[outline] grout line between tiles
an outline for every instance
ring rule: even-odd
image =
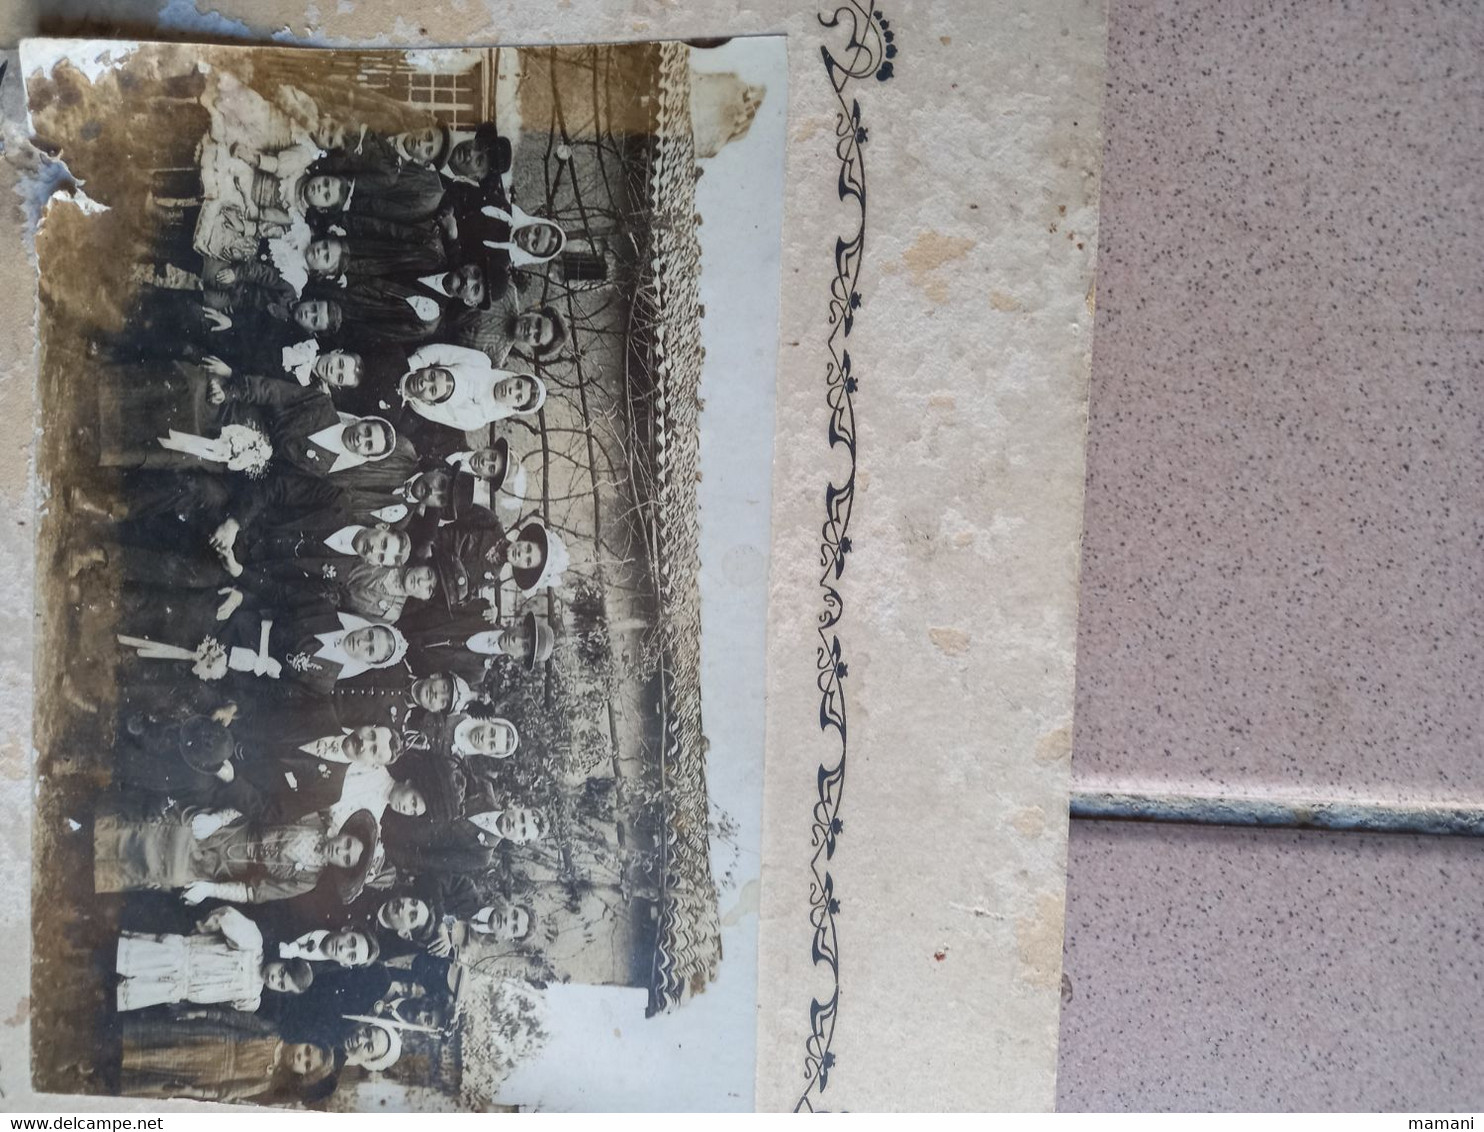
[[[1484,806],[1409,805],[1372,802],[1301,800],[1280,800],[1194,795],[1072,790],[1069,813],[1073,819],[1160,822],[1189,824],[1484,837]]]

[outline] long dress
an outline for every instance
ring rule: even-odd
[[[121,980],[117,989],[118,1010],[125,1011],[170,1003],[230,1004],[236,1009],[251,1012],[258,1008],[263,988],[263,941],[259,927],[233,907],[222,907],[207,920],[215,930],[188,935],[123,932],[118,945],[116,968]]]
[[[279,1072],[283,1046],[274,1023],[257,1015],[225,1011],[199,1017],[163,1019],[156,1017],[127,1015],[123,1021],[121,1072],[123,1091],[128,1095],[156,1097],[183,1097],[222,1101],[244,1101],[270,1091]]]
[[[188,819],[172,814],[140,820],[111,815],[100,816],[95,823],[95,891],[100,893],[145,889],[177,889],[198,881],[247,883],[247,903],[289,898],[313,890],[325,868],[326,821],[318,815],[282,825],[255,825],[239,820],[198,840]]]

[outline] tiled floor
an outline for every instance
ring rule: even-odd
[[[1465,807],[1484,804],[1484,700],[1479,679],[1484,633],[1484,267],[1477,240],[1484,210],[1484,6],[1425,3],[1112,3],[1074,774],[1078,790]],[[1073,823],[1066,960],[1074,994],[1063,1019],[1061,1098],[1064,1108],[1484,1107],[1468,1019],[1484,1007],[1484,946],[1472,923],[1484,869],[1484,843],[1469,840]]]
[[[1241,829],[1089,821],[1076,826],[1071,849],[1066,961],[1071,997],[1064,1005],[1059,1097],[1062,1108],[1076,1110],[1473,1110],[1484,1100],[1484,1029],[1476,1024],[1484,996],[1484,839]]]

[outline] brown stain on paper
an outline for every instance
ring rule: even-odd
[[[8,1028],[13,1028],[25,1024],[29,1018],[30,1012],[31,1000],[29,996],[23,996],[18,1002],[14,1011],[9,1017],[4,1020],[3,1025]]]
[[[989,298],[990,304],[996,311],[1011,312],[1022,310],[1021,303],[1013,296],[1000,291],[991,291]]]
[[[968,650],[971,639],[969,634],[964,630],[952,627],[934,627],[929,629],[929,636],[934,645],[945,654],[951,656],[958,656],[963,654]]]
[[[1042,989],[1057,989],[1060,985],[1064,919],[1064,900],[1059,894],[1043,893],[1036,898],[1035,912],[1019,917],[1016,922],[1016,937],[1020,979],[1031,986]]]
[[[1051,731],[1044,734],[1038,739],[1034,754],[1035,761],[1040,764],[1047,765],[1068,759],[1071,751],[1072,729],[1070,723],[1065,723]]]
[[[892,264],[887,270],[900,270],[903,266],[908,273],[912,283],[934,303],[946,303],[952,292],[952,280],[949,274],[940,270],[946,265],[963,258],[976,246],[976,241],[963,237],[950,236],[934,231],[921,233],[909,249],[903,254],[900,267]]]
[[[1010,819],[1011,826],[1022,836],[1029,840],[1038,838],[1045,829],[1046,819],[1044,810],[1037,806],[1030,806],[1016,812]]]

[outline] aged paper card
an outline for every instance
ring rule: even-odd
[[[48,648],[85,649],[72,691],[124,724],[122,742],[161,751],[107,700],[88,696],[99,657],[136,673],[172,673],[134,681],[174,710],[185,687],[257,686],[269,661],[290,681],[313,686],[322,666],[367,664],[348,678],[369,685],[395,665],[425,681],[446,666],[408,666],[415,646],[423,659],[479,656],[478,669],[421,685],[398,706],[400,755],[381,770],[425,764],[494,766],[496,805],[459,815],[493,826],[441,859],[451,876],[498,874],[497,890],[453,909],[451,892],[431,900],[393,886],[395,907],[369,881],[385,867],[385,848],[364,867],[350,845],[248,832],[230,815],[217,828],[159,834],[160,815],[109,815],[107,884],[181,866],[180,840],[245,854],[254,878],[293,858],[291,886],[316,872],[311,890],[265,901],[221,889],[188,906],[179,888],[128,889],[110,902],[153,901],[173,917],[170,948],[206,945],[240,959],[227,938],[253,936],[218,908],[241,913],[264,943],[259,1009],[187,1020],[201,1042],[162,1053],[159,1039],[137,1024],[129,1026],[135,1071],[164,1058],[171,1095],[356,1108],[387,1099],[392,1105],[547,1108],[1049,1108],[1053,1097],[1085,384],[1090,349],[1103,14],[1100,5],[1065,2],[1027,14],[1000,4],[946,12],[908,3],[894,12],[853,5],[807,10],[432,10],[417,28],[360,10],[299,12],[288,0],[161,29],[165,33],[409,43],[400,66],[426,77],[394,92],[461,136],[378,116],[386,108],[359,82],[348,99],[304,78],[297,62],[260,96],[304,127],[281,163],[217,148],[220,165],[203,165],[204,148],[155,169],[145,205],[170,214],[179,250],[196,260],[155,256],[152,275],[129,275],[128,289],[207,291],[201,273],[264,263],[317,304],[292,323],[317,346],[288,358],[270,336],[215,323],[233,312],[203,301],[181,314],[164,301],[151,314],[174,335],[146,334],[109,365],[166,376],[151,353],[162,341],[234,335],[245,353],[278,350],[279,369],[298,385],[298,366],[340,413],[388,420],[397,438],[464,433],[457,448],[438,454],[454,480],[476,490],[417,498],[408,478],[319,540],[393,583],[356,592],[366,625],[315,626],[313,649],[216,638],[228,669],[216,682],[186,674],[224,659],[198,654],[210,633],[165,636],[244,593],[224,621],[258,610],[243,585],[195,586],[193,609],[125,602],[116,610],[152,623],[39,642],[38,703],[57,702],[61,682],[44,683]],[[674,133],[657,125],[683,70],[694,177],[689,208],[668,183],[603,187],[643,198],[642,206],[541,233],[549,171],[576,168],[562,89],[518,96],[509,167],[499,139],[526,69],[497,61],[561,53],[480,47],[465,54],[427,50],[445,44],[685,38],[680,44],[562,50],[658,62],[632,64],[631,96],[641,109],[623,125],[656,151],[675,148]],[[215,375],[206,349],[170,360],[169,378],[192,386],[191,420],[173,422],[181,400],[150,389],[93,410],[96,435],[57,437],[44,415],[39,447],[44,524],[78,528],[64,487],[46,476],[49,452],[106,479],[91,526],[119,523],[114,480],[164,473],[179,478],[183,465],[257,489],[256,461],[285,459],[262,428],[225,435],[226,388],[241,374]],[[496,180],[510,204],[458,234],[504,222],[504,238],[479,235],[479,269],[407,260],[406,244],[366,242],[407,233],[310,224],[310,212],[354,213],[369,186],[415,213],[415,187],[404,193],[361,172],[361,184],[319,182],[287,198],[279,190],[336,149],[394,136],[398,162],[492,189]],[[113,1019],[104,1045],[78,1044],[72,1056],[104,1074],[96,1080],[49,1077],[49,1046],[24,1041],[28,1012],[39,1034],[61,1035],[48,975],[29,990],[19,978],[5,984],[16,1022],[0,1031],[6,1095],[24,1107],[35,1086],[97,1091],[120,1088],[124,1017],[189,1009],[178,1000],[119,1010],[119,925],[93,922],[70,938],[36,937],[38,971],[68,953],[112,999],[92,1004]],[[637,399],[649,429],[636,428],[634,400],[603,391],[586,358],[617,349],[576,346],[639,231],[669,249],[649,271],[662,304],[698,307],[696,335],[661,351],[616,351],[631,368],[698,365],[700,399]],[[509,324],[510,352],[524,367],[497,365],[488,339],[465,348],[485,352],[491,369],[540,380],[498,393],[509,414],[462,429],[484,402],[467,370],[414,355],[425,314],[481,319],[492,280],[552,287],[591,305],[592,315]],[[127,150],[89,176],[64,153],[46,163],[23,143],[32,132],[49,147],[42,115],[28,124],[21,114],[16,71],[46,73],[69,49],[49,46],[3,79],[9,110],[6,177],[19,182],[36,217],[57,188],[38,241],[46,295],[48,241],[108,224],[140,227],[106,202],[111,179],[128,181]],[[298,976],[269,974],[267,946],[366,994],[367,970],[404,971],[376,985],[364,1010],[302,1011],[321,1032],[284,1044],[283,1030],[270,1042],[234,1031]],[[661,479],[634,466],[631,452],[694,462],[690,565],[660,584],[659,615],[616,593],[639,556],[665,553],[678,515],[663,502]],[[636,729],[701,743],[704,788],[677,821],[677,789],[669,779],[657,793],[618,750]],[[42,615],[120,569],[43,532],[39,568]],[[348,777],[354,763],[387,758],[393,725],[359,721],[347,739],[311,734],[281,755],[334,765],[327,778]],[[385,438],[377,424],[362,437],[325,425],[298,438],[309,452],[321,437],[328,471],[321,478],[379,470]],[[35,844],[64,830],[74,835],[73,858],[62,859],[96,889],[99,838],[93,816],[41,802]],[[642,709],[685,691],[621,692],[604,651],[623,672],[653,670],[699,689],[699,714],[654,721]],[[386,794],[373,837],[363,808],[341,815],[380,848],[386,826],[428,818],[406,790],[367,773],[350,797],[365,800],[370,781]],[[337,921],[346,895],[362,903],[364,933],[329,924],[263,930],[270,906],[326,904]],[[482,621],[416,639],[402,624],[441,594],[468,594]],[[554,669],[583,672],[616,709],[612,720],[556,706]],[[402,561],[393,508],[458,513],[433,520],[434,555]],[[554,735],[540,723],[522,726],[517,708],[557,716],[562,750],[591,758],[532,759],[551,783],[545,795],[516,770]],[[601,550],[590,520],[571,529],[576,508],[663,534]],[[149,552],[175,552],[168,505],[141,553],[124,552],[148,586],[167,578]],[[171,721],[181,762],[218,771],[212,733]],[[115,264],[100,269],[77,252],[65,276],[96,291],[84,308],[115,305],[126,291],[99,287]],[[466,969],[465,954],[482,956],[480,1014],[467,1010],[469,986],[427,977],[435,962]],[[210,569],[244,565],[222,522],[196,532]],[[522,412],[551,418],[575,389],[593,394],[584,421],[529,428]],[[130,981],[178,991],[180,978],[139,979],[159,973],[150,946],[126,949]],[[246,223],[218,208],[203,226],[207,177],[234,188]],[[212,1047],[269,1052],[270,1061],[231,1072],[199,1052]],[[83,748],[51,746],[56,720],[38,715],[35,756],[81,758]],[[403,364],[353,364],[350,328],[377,339],[374,358],[406,354]],[[7,785],[15,812],[31,812],[25,744]],[[700,632],[681,633],[675,586],[695,585]],[[80,118],[67,128],[101,152],[116,141],[100,131],[121,122]],[[17,854],[5,864],[16,891],[30,883],[23,827],[11,829]],[[447,775],[418,772],[419,798],[444,813]],[[173,73],[149,74],[215,122],[190,83]],[[515,879],[564,885],[563,899],[517,898]],[[595,617],[587,588],[601,565],[609,602],[626,607]],[[482,506],[501,523],[506,549],[468,527]],[[546,848],[579,845],[587,875],[557,852],[539,877],[534,862]],[[117,344],[85,335],[76,347],[83,368]],[[788,38],[786,73],[773,42],[697,38],[778,33]],[[687,859],[684,884],[654,878],[659,858]],[[668,271],[688,238],[700,249],[691,274]],[[399,272],[431,295],[364,283]],[[495,107],[493,137],[460,104]],[[567,374],[549,379],[543,347],[569,358]],[[6,252],[24,273],[23,217]],[[458,69],[481,62],[478,91],[460,87]],[[619,465],[599,486],[572,469]],[[646,300],[643,287],[611,288],[632,308]],[[354,136],[311,135],[340,116]],[[246,253],[249,227],[281,225]],[[6,908],[17,939],[28,931],[20,906]],[[596,748],[616,764],[611,775],[595,774]],[[183,1076],[212,1082],[213,1092],[191,1093]],[[12,487],[18,517],[29,513],[22,484]],[[101,799],[112,788],[96,773],[87,786]],[[222,49],[176,47],[185,60]],[[780,175],[776,154],[786,132],[787,169]],[[348,594],[348,578],[317,578]],[[212,380],[223,386],[222,404],[212,402]],[[464,1034],[478,1034],[466,1058]]]
[[[50,209],[37,239],[42,298],[39,475],[53,500],[39,532],[35,854],[33,1070],[42,1089],[347,1108],[699,1106],[748,1093],[753,1073],[756,912],[722,920],[718,902],[758,881],[772,382],[779,240],[786,76],[782,38],[752,38],[712,50],[679,43],[454,51],[326,52],[105,41],[30,40],[21,49],[35,139],[82,187]]]

